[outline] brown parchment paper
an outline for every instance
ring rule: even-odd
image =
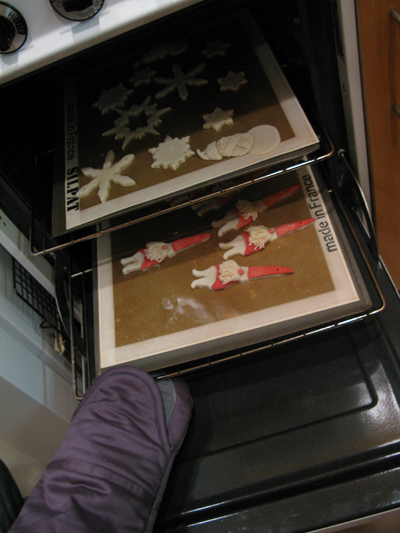
[[[250,128],[263,124],[273,125],[278,129],[282,141],[292,138],[294,134],[265,73],[243,28],[238,22],[231,22],[212,29],[196,29],[189,34],[177,36],[176,40],[185,39],[190,43],[187,51],[177,56],[169,56],[151,63],[140,65],[137,69],[142,69],[148,66],[156,72],[156,77],[173,78],[172,66],[177,63],[186,74],[199,64],[205,63],[204,71],[195,77],[207,79],[209,84],[201,86],[187,85],[189,95],[186,101],[180,99],[176,90],[163,98],[155,99],[155,94],[166,86],[153,82],[135,88],[129,80],[136,70],[131,64],[152,46],[140,50],[122,62],[116,61],[92,72],[78,82],[77,88],[78,116],[79,167],[102,168],[105,156],[109,150],[113,150],[118,161],[126,154],[132,153],[136,156],[133,164],[122,173],[137,182],[134,187],[125,187],[112,183],[109,196],[110,200],[159,184],[182,175],[218,164],[216,161],[206,162],[196,155],[190,158],[175,171],[170,169],[152,169],[153,156],[147,151],[165,140],[166,136],[182,138],[190,135],[190,147],[197,155],[197,149],[203,151],[208,144],[224,136],[247,132]],[[102,133],[114,127],[113,121],[119,117],[118,112],[110,111],[102,115],[98,109],[93,107],[101,92],[121,84],[134,91],[123,106],[126,110],[133,104],[141,104],[150,94],[152,103],[157,103],[159,109],[170,107],[171,111],[161,116],[162,122],[156,129],[160,135],[147,135],[141,139],[134,140],[122,151],[122,140],[115,140],[114,136],[102,137]],[[218,133],[212,129],[203,129],[203,114],[212,113],[216,107],[234,111],[233,125],[223,127]],[[217,79],[226,76],[229,71],[244,72],[247,82],[236,91],[221,91]],[[208,42],[214,42],[220,39],[231,44],[226,54],[208,59],[202,52]],[[101,204],[96,190],[80,201],[81,211]],[[130,120],[129,126],[132,130],[146,125],[147,118],[144,114]],[[89,178],[80,173],[79,188],[90,182]]]
[[[190,285],[193,280],[192,269],[203,270],[222,261],[223,252],[218,247],[219,241],[229,242],[237,235],[238,231],[232,231],[219,238],[216,229],[211,229],[211,221],[221,219],[229,206],[219,212],[215,211],[201,219],[190,210],[179,210],[168,219],[163,217],[145,226],[134,226],[111,234],[116,347],[127,345],[179,331],[187,331],[190,339],[190,328],[269,308],[272,314],[275,306],[333,291],[334,287],[314,225],[271,243],[262,251],[247,257],[237,256],[231,257],[240,265],[271,265],[286,266],[294,269],[294,274],[280,277],[251,280],[221,291],[212,291],[206,288],[191,289]],[[160,240],[168,242],[187,234],[184,229],[191,227],[190,234],[209,232],[213,235],[209,240],[179,253],[174,257],[145,272],[135,272],[123,276],[120,259],[129,256],[148,242]],[[278,203],[262,214],[252,225],[263,225],[270,227],[311,217],[301,189],[298,189],[293,195]],[[239,197],[254,201],[282,189],[299,183],[295,172],[243,190],[232,201],[232,208]]]

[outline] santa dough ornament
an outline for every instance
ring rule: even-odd
[[[201,217],[211,211],[220,209],[224,205],[230,201],[234,194],[235,193],[228,193],[223,195],[219,196],[208,201],[198,203],[192,205],[192,210],[197,212],[197,216]]]
[[[133,256],[126,258],[120,260],[123,267],[122,271],[124,275],[134,271],[146,270],[161,263],[168,257],[170,258],[175,256],[179,252],[185,249],[207,240],[210,238],[211,234],[201,234],[199,235],[193,236],[177,240],[170,243],[158,242],[153,242],[147,243],[146,247],[137,251]]]
[[[191,289],[200,288],[207,288],[211,290],[222,290],[237,284],[237,283],[267,277],[272,277],[290,274],[294,272],[291,268],[276,266],[252,266],[248,267],[240,266],[234,260],[230,260],[210,267],[202,272],[193,268],[192,273],[194,277],[199,278],[192,282]]]
[[[284,224],[271,229],[261,225],[251,227],[231,241],[227,243],[220,243],[219,246],[222,250],[226,250],[223,258],[225,261],[235,255],[247,256],[262,250],[271,242],[275,241],[281,237],[285,236],[305,228],[313,224],[316,219],[313,218],[303,220]]]
[[[218,232],[218,236],[221,237],[230,230],[240,229],[254,221],[258,218],[259,214],[265,211],[280,200],[294,193],[301,185],[295,185],[268,196],[260,201],[252,202],[245,200],[239,200],[237,203],[235,208],[227,212],[224,218],[218,221],[212,221],[212,227],[216,228],[220,228]]]

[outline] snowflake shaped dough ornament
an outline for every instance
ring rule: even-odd
[[[113,88],[107,90],[103,90],[100,95],[99,99],[93,104],[93,107],[98,108],[101,112],[101,114],[105,114],[112,110],[116,110],[116,108],[123,107],[129,96],[133,93],[133,89],[127,89],[122,83],[117,86]]]
[[[165,113],[169,111],[172,108],[165,108],[157,111],[148,117],[146,126],[138,127],[132,131],[128,128],[118,137],[124,139],[122,149],[125,149],[132,140],[137,139],[141,139],[147,134],[155,135],[159,136],[159,132],[155,129],[162,121],[160,117]]]
[[[225,78],[218,78],[217,80],[220,85],[220,90],[223,91],[229,90],[236,91],[240,88],[239,87],[247,83],[247,81],[245,78],[245,73],[242,71],[237,73],[230,71]]]
[[[157,103],[150,104],[151,97],[149,95],[141,105],[133,105],[127,110],[115,109],[120,115],[120,117],[114,121],[115,126],[102,134],[104,136],[115,135],[115,140],[124,139],[122,149],[125,149],[128,144],[133,140],[143,138],[146,134],[159,135],[159,133],[155,129],[162,121],[160,117],[171,109],[170,107],[157,110]],[[146,126],[138,127],[132,131],[129,127],[130,117],[137,117],[142,114],[144,114],[148,117]]]
[[[167,136],[164,142],[160,143],[157,147],[149,149],[149,151],[153,156],[154,161],[151,167],[154,168],[160,168],[177,170],[180,165],[195,154],[190,148],[189,142],[191,138],[188,136],[181,139],[177,138],[172,139],[170,136]]]
[[[133,154],[129,154],[123,157],[121,160],[114,164],[115,156],[114,152],[111,149],[106,155],[102,169],[96,169],[89,167],[81,169],[82,173],[86,176],[91,178],[92,181],[80,188],[76,194],[77,197],[81,198],[87,196],[98,187],[98,196],[103,204],[108,198],[111,185],[111,181],[125,187],[136,185],[135,181],[127,176],[122,176],[121,172],[130,166],[135,157]]]
[[[115,137],[125,139],[122,145],[122,149],[125,149],[132,140],[137,139],[142,139],[145,135],[149,134],[154,135],[159,135],[159,132],[155,129],[162,121],[160,116],[169,111],[172,108],[164,108],[149,116],[146,126],[138,127],[132,131],[128,128],[123,129],[120,134]]]
[[[149,116],[156,112],[157,104],[155,103],[150,105],[151,96],[148,96],[142,104],[134,104],[128,109],[115,109],[115,111],[121,116],[114,121],[115,127],[103,133],[102,136],[106,136],[120,133],[122,127],[128,126],[131,117],[136,117],[143,113]]]
[[[200,78],[196,78],[205,68],[204,62],[193,69],[186,74],[183,73],[181,67],[175,63],[172,67],[174,78],[156,77],[155,76],[154,81],[159,84],[168,85],[154,96],[157,98],[163,98],[173,91],[177,90],[180,98],[186,102],[189,93],[186,86],[189,85],[199,86],[208,84],[208,80]]]
[[[202,115],[205,122],[202,129],[209,129],[211,128],[218,132],[225,125],[232,125],[233,123],[232,117],[234,113],[233,109],[225,111],[220,108],[216,108],[212,113]]]

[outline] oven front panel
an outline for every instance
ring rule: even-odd
[[[6,83],[35,72],[98,44],[199,2],[200,0],[40,0],[31,3],[23,0],[11,0],[11,2],[0,2],[0,16],[3,22],[0,26],[2,41],[0,52],[0,84]],[[11,33],[14,37],[8,41],[7,37]]]

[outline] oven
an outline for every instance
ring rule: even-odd
[[[19,282],[23,270],[50,296],[50,311],[24,295],[54,333],[61,356],[71,370],[72,394],[79,399],[96,376],[109,366],[126,363],[140,366],[158,379],[180,375],[188,381],[194,400],[194,412],[187,437],[172,470],[156,526],[156,531],[286,531],[338,530],[378,516],[395,514],[399,507],[400,349],[398,293],[379,254],[371,213],[375,200],[370,182],[359,67],[356,13],[354,2],[294,0],[279,2],[131,0],[40,0],[41,14],[33,2],[0,2],[2,134],[0,173],[2,221],[15,227],[14,243],[2,227],[2,243],[14,256],[15,289],[24,298]],[[266,228],[274,238],[249,247],[248,217],[254,226]],[[165,177],[134,190],[136,183],[153,172]],[[163,257],[149,256],[150,244],[161,241]],[[236,272],[225,281],[221,265],[227,261]],[[115,169],[103,188],[95,180],[110,169]],[[172,156],[169,141],[180,141],[179,153]],[[38,260],[49,274],[45,281],[35,266]],[[239,202],[257,211],[239,213]],[[20,257],[21,242],[29,242],[29,250]],[[143,120],[135,131],[131,126],[138,115]],[[157,74],[155,64],[166,66],[162,75]],[[135,150],[143,142],[143,154]]]

